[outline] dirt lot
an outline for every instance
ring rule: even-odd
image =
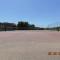
[[[0,32],[0,60],[60,60],[60,55],[48,55],[48,52],[60,52],[60,32],[54,31],[34,31],[30,30],[32,31],[12,31],[8,32],[10,31],[4,32]]]

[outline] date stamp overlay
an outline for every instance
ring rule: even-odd
[[[60,52],[48,52],[48,55],[60,55]]]

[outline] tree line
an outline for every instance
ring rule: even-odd
[[[17,23],[18,24],[5,22],[1,23],[0,21],[0,31],[5,31],[18,30],[55,30],[60,31],[60,27],[58,27],[46,28],[37,27],[33,24],[29,24],[29,22],[20,21]]]
[[[43,30],[44,28],[37,27],[33,24],[29,24],[28,22],[20,21],[16,24],[14,23],[10,23],[6,22],[0,23],[0,31],[4,31],[11,30]]]

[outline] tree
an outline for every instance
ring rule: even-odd
[[[34,30],[35,29],[35,25],[34,24],[30,24],[27,22],[20,21],[22,22],[18,22],[17,27],[18,30]]]
[[[18,22],[17,27],[17,29],[21,30],[19,29],[24,30],[28,29],[29,25],[29,24],[30,23],[26,22],[20,21],[22,22]]]

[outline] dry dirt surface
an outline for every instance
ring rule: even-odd
[[[54,31],[37,31],[39,30],[35,31],[34,30],[32,31],[33,30],[27,31],[23,30],[25,31],[14,31],[0,32],[0,60],[60,60],[60,55],[48,55],[48,52],[60,52],[60,32]]]

